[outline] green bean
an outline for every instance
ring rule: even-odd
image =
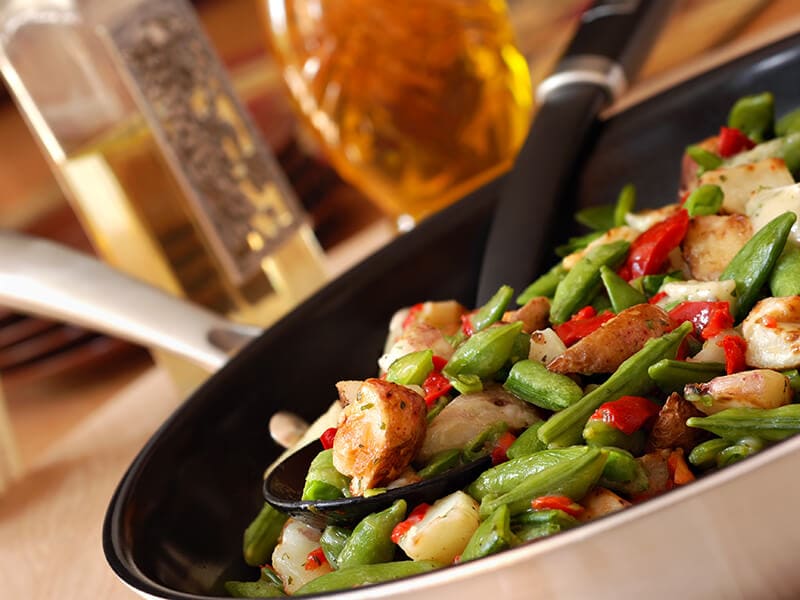
[[[786,246],[776,263],[769,279],[769,285],[772,296],[777,297],[800,295],[800,247],[790,244],[786,244]]]
[[[289,517],[274,508],[269,504],[265,503],[259,513],[246,529],[243,538],[243,554],[246,564],[253,566],[258,566],[266,563],[277,543],[284,524]]]
[[[523,323],[519,321],[509,324],[489,328],[474,334],[461,345],[456,350],[442,372],[448,379],[457,378],[466,375],[472,375],[482,379],[491,376],[503,366],[511,355],[517,336],[521,331]]]
[[[615,226],[615,206],[610,204],[604,204],[585,207],[575,213],[575,220],[581,224],[596,232],[604,232]]]
[[[736,254],[720,276],[720,280],[734,280],[736,284],[736,321],[740,320],[748,314],[783,250],[791,228],[798,216],[792,212],[786,212],[769,222],[752,236]]]
[[[566,243],[555,248],[556,255],[563,258],[573,253],[581,250],[585,248],[593,241],[599,238],[604,234],[600,231],[594,231],[580,236],[570,237]]]
[[[504,313],[513,296],[513,289],[507,285],[503,285],[498,290],[484,305],[468,318],[473,331],[477,332],[500,320]]]
[[[510,514],[508,506],[501,505],[485,520],[481,524],[471,537],[461,555],[460,562],[465,562],[489,555],[512,546],[515,541],[510,529]]]
[[[785,136],[791,133],[800,132],[800,108],[797,108],[779,118],[775,125],[775,133],[779,136]]]
[[[786,376],[794,393],[797,394],[800,390],[800,371],[797,369],[791,369],[780,372],[785,376]]]
[[[532,283],[518,296],[516,300],[517,304],[521,306],[525,304],[534,297],[552,297],[561,280],[563,279],[567,272],[562,263],[560,261],[547,272]]]
[[[724,197],[722,190],[719,186],[711,184],[703,184],[692,191],[684,204],[684,208],[688,211],[690,217],[705,215],[713,215],[718,213],[723,203]]]
[[[305,595],[352,588],[389,581],[427,572],[445,566],[432,561],[411,561],[407,560],[343,568],[323,575],[307,583],[297,591],[295,595]]]
[[[339,569],[339,563],[338,559],[341,553],[352,533],[352,529],[334,525],[328,525],[323,531],[320,540],[320,545],[329,564],[335,569]]]
[[[551,320],[555,323],[563,323],[577,310],[588,304],[595,294],[601,280],[600,269],[603,265],[613,267],[619,264],[624,258],[630,246],[628,242],[620,240],[592,248],[573,267],[559,284],[555,292],[550,311]]]
[[[537,510],[528,509],[512,517],[511,522],[512,531],[528,525],[553,524],[564,530],[581,524],[576,518],[559,509],[551,509]]]
[[[688,426],[703,429],[721,437],[735,442],[744,438],[753,437],[772,442],[785,439],[800,432],[800,404],[791,404],[771,409],[747,408],[730,408],[705,417],[690,417],[687,421]]]
[[[717,466],[723,468],[750,456],[756,453],[762,449],[764,445],[763,441],[757,438],[747,438],[730,445],[719,452],[716,458]]]
[[[615,427],[607,423],[600,419],[589,419],[586,423],[583,429],[582,435],[588,446],[603,447],[609,446],[621,448],[635,454],[640,454],[643,450],[646,439],[646,433],[642,430],[636,431],[631,434],[627,434]]]
[[[430,461],[421,469],[416,473],[423,479],[427,479],[447,471],[457,466],[461,463],[461,451],[458,449],[449,449],[438,453],[432,457]]]
[[[559,533],[564,529],[556,523],[540,523],[528,525],[515,532],[515,535],[519,542],[526,542]]]
[[[266,566],[261,568],[261,575],[258,580],[245,582],[241,581],[226,581],[224,585],[226,591],[230,596],[240,598],[264,598],[283,597],[287,595],[284,593],[282,581]]]
[[[760,94],[746,96],[738,99],[729,112],[728,121],[728,126],[739,130],[756,142],[761,142],[773,135],[774,125],[774,95],[768,91]]]
[[[690,362],[667,359],[662,359],[648,368],[648,374],[660,389],[668,393],[677,392],[682,392],[686,384],[707,382],[715,377],[726,374],[724,363],[708,362]]]
[[[349,479],[344,475],[338,472],[333,465],[333,449],[328,449],[322,451],[314,458],[309,467],[302,494],[302,500],[331,500],[344,497],[343,490],[349,487]]]
[[[618,196],[614,212],[614,226],[622,226],[626,223],[625,218],[627,214],[633,211],[636,201],[636,189],[634,185],[630,183],[624,185]]]
[[[545,421],[538,421],[530,426],[522,432],[507,450],[506,455],[509,459],[521,458],[546,449],[546,446],[538,439],[538,429]]]
[[[545,450],[507,461],[484,471],[467,489],[468,493],[479,501],[490,495],[499,496],[514,489],[528,478],[563,462],[583,456],[586,452],[586,448],[582,446]]]
[[[634,494],[644,492],[649,486],[649,481],[646,473],[642,465],[630,452],[617,448],[606,448],[608,457],[601,476],[600,484],[614,491],[626,494]]]
[[[583,451],[577,456],[563,460],[528,477],[508,492],[498,495],[487,495],[481,500],[480,514],[484,517],[494,512],[499,506],[507,504],[512,515],[520,513],[529,508],[532,499],[545,495],[564,495],[576,500],[582,498],[601,476],[607,457],[607,452],[596,448],[582,447]]]
[[[409,353],[395,360],[387,369],[386,380],[403,385],[422,385],[428,375],[433,369],[433,351],[429,349]]]
[[[405,500],[399,499],[388,508],[380,512],[371,514],[363,518],[356,526],[338,555],[338,564],[340,569],[370,564],[383,563],[393,560],[395,551],[395,546],[391,539],[392,529],[405,518],[407,505]]]
[[[698,145],[692,145],[686,148],[686,154],[699,166],[699,170],[698,174],[702,174],[705,171],[717,169],[723,164],[722,158]]]
[[[601,274],[601,278],[611,304],[612,311],[617,314],[626,309],[638,304],[646,303],[648,298],[640,291],[633,287],[615,272],[606,266],[602,266],[600,270]]]
[[[793,132],[785,137],[782,144],[780,146],[779,157],[783,159],[788,170],[795,176],[800,172],[800,132]]]
[[[474,461],[488,454],[495,445],[500,436],[509,430],[508,424],[502,421],[498,421],[490,424],[466,444],[462,450],[463,457],[468,462]]]
[[[515,363],[511,369],[503,387],[519,398],[541,408],[552,410],[560,410],[577,402],[583,396],[583,391],[580,386],[567,376],[549,371],[544,365],[537,361],[526,359]]]
[[[647,372],[650,365],[664,358],[674,358],[678,348],[683,339],[694,327],[690,322],[684,322],[672,331],[658,338],[648,340],[640,350],[624,361],[607,380],[571,406],[551,416],[538,431],[539,438],[550,447],[573,445],[581,441],[583,428],[592,413],[602,404],[625,395],[642,395],[654,386]]]
[[[706,441],[694,447],[688,456],[688,461],[694,466],[701,468],[707,468],[715,465],[718,456],[720,452],[732,444],[732,442],[728,440],[720,438],[716,438]]]

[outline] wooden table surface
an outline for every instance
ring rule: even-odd
[[[103,517],[111,494],[131,460],[157,427],[181,401],[166,374],[139,352],[108,361],[102,368],[81,369],[52,378],[4,377],[4,390],[24,471],[0,497],[0,595],[4,598],[135,598],[135,594],[116,579],[104,560],[100,537]],[[687,0],[658,44],[639,81],[628,96],[635,97],[639,90],[657,86],[698,61],[708,60],[708,55],[736,53],[785,31],[800,29],[800,11],[793,0],[755,2]],[[342,269],[387,240],[389,233],[379,225],[366,229],[330,250],[335,270]],[[15,176],[21,192],[39,186],[35,167],[5,173],[0,159],[0,190],[6,177]],[[0,111],[0,130],[24,137],[26,133],[17,120]],[[18,208],[0,206],[0,225],[10,223],[31,206]],[[201,12],[212,13],[209,28],[213,31],[219,3],[200,3]],[[256,0],[234,2],[238,10],[252,10]],[[733,14],[732,5],[748,8],[746,19]],[[532,19],[529,13],[515,8],[518,19]],[[534,78],[541,76],[534,67]]]

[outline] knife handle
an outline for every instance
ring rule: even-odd
[[[590,83],[604,87],[610,102],[617,100],[626,90],[629,82],[639,70],[658,32],[662,27],[674,5],[672,0],[598,0],[583,12],[575,34],[562,56],[553,73],[540,84],[537,90],[537,98],[540,103],[544,102],[552,91],[562,86],[577,83]]]

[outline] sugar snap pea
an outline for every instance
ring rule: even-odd
[[[641,463],[629,452],[619,448],[606,448],[608,455],[600,480],[601,485],[614,491],[626,494],[634,494],[643,492],[649,487],[649,481],[647,475]]]
[[[517,304],[521,306],[525,304],[534,297],[551,297],[555,292],[556,288],[567,272],[566,268],[559,262],[543,275],[530,284],[516,299]]]
[[[694,447],[688,455],[688,461],[693,465],[699,468],[706,468],[714,466],[716,463],[717,457],[721,451],[729,446],[734,442],[721,438],[715,438],[701,443]]]
[[[643,395],[653,387],[653,383],[648,374],[648,367],[662,358],[673,358],[684,337],[692,330],[693,326],[690,322],[684,322],[672,331],[659,338],[648,340],[640,350],[624,361],[606,381],[591,391],[573,405],[551,416],[539,429],[538,433],[540,440],[552,447],[573,445],[581,441],[583,428],[590,416],[599,406],[608,401],[614,400],[624,395]]]
[[[577,262],[561,281],[556,289],[551,305],[550,314],[551,320],[555,323],[562,323],[568,320],[575,311],[590,303],[596,292],[601,280],[600,269],[603,265],[611,267],[615,267],[624,259],[630,246],[629,242],[620,240],[592,248]]]
[[[800,295],[800,247],[791,244],[787,244],[784,250],[776,262],[769,279],[769,285],[772,296],[780,297]]]
[[[510,514],[508,506],[501,505],[487,518],[481,523],[470,539],[461,555],[460,562],[465,562],[495,553],[510,547],[514,544],[514,538],[510,528]]]
[[[405,518],[407,505],[405,500],[399,499],[388,508],[380,512],[371,514],[365,517],[358,523],[342,548],[337,560],[340,569],[357,566],[387,562],[393,559],[395,551],[395,546],[391,539],[392,529]]]
[[[427,572],[445,566],[432,561],[414,561],[406,560],[341,568],[321,576],[307,583],[296,592],[297,595],[305,595],[314,594],[357,587],[389,581]]]
[[[762,288],[767,281],[775,264],[782,253],[790,231],[797,218],[794,212],[787,212],[780,215],[765,225],[750,238],[733,258],[720,276],[720,280],[734,280],[736,284],[736,321],[741,320],[746,316],[754,304]]]
[[[463,457],[468,463],[477,460],[481,457],[487,455],[495,445],[500,436],[507,432],[509,428],[508,424],[503,421],[498,421],[488,425],[478,434],[466,443],[462,450]]]
[[[719,211],[723,203],[724,197],[722,190],[719,186],[711,184],[703,184],[692,191],[684,204],[684,208],[688,211],[690,217],[705,215],[714,215]]]
[[[640,454],[644,447],[646,439],[646,433],[641,429],[629,434],[624,433],[624,432],[600,419],[589,419],[586,423],[583,430],[582,435],[588,446],[601,447],[610,446],[620,448],[636,454]]]
[[[546,449],[546,447],[538,437],[538,429],[545,421],[538,421],[530,426],[522,432],[507,450],[506,455],[509,459],[521,458]]]
[[[485,497],[491,495],[499,496],[512,490],[528,478],[562,462],[583,456],[586,452],[586,448],[581,446],[540,451],[532,454],[507,461],[484,471],[466,490],[471,496],[480,501]]]
[[[346,544],[352,533],[351,529],[335,525],[328,525],[323,531],[320,540],[320,545],[326,558],[331,566],[335,569],[339,568],[338,558]]]
[[[311,462],[306,478],[302,494],[302,500],[331,500],[344,497],[343,490],[349,486],[349,479],[344,475],[338,472],[333,465],[333,449],[328,449],[320,452]]]
[[[625,309],[635,305],[647,302],[647,298],[643,293],[632,286],[610,268],[602,265],[601,270],[601,279],[606,290],[613,312],[617,314]]]
[[[472,330],[476,332],[484,329],[493,323],[499,321],[511,300],[513,296],[513,288],[507,285],[503,285],[498,290],[486,303],[473,314],[469,318]]]
[[[503,387],[519,398],[536,406],[550,410],[560,410],[577,402],[583,396],[583,391],[580,386],[567,376],[549,371],[544,365],[537,361],[526,359],[517,362],[513,365]]]
[[[718,376],[726,374],[724,363],[708,362],[691,362],[668,359],[662,359],[648,368],[648,376],[664,391],[670,393],[683,391],[685,385],[692,383],[705,383]]]
[[[427,479],[453,468],[461,463],[461,449],[447,449],[433,456],[427,464],[416,473],[423,479]]]
[[[442,372],[448,378],[461,378],[465,375],[470,375],[483,379],[491,376],[503,366],[510,356],[517,338],[523,327],[523,323],[521,321],[489,328],[474,334],[458,347]]]
[[[224,585],[226,592],[233,597],[240,598],[265,598],[282,597],[286,596],[281,580],[266,566],[261,568],[261,574],[259,579],[255,581],[226,581]]]
[[[422,385],[428,375],[433,369],[433,351],[429,349],[409,353],[395,360],[387,369],[386,380],[403,385]]]
[[[756,142],[761,142],[773,136],[774,128],[774,96],[769,91],[757,94],[745,96],[736,101],[728,114],[728,126],[739,130]]]
[[[699,174],[705,171],[716,169],[722,166],[723,162],[722,158],[698,145],[692,145],[686,148],[686,153],[699,167]]]
[[[283,526],[288,516],[274,508],[270,504],[265,503],[259,513],[245,530],[243,540],[243,553],[245,561],[248,565],[257,566],[264,564],[269,558],[278,541]]]
[[[741,460],[758,452],[764,447],[764,442],[757,438],[746,438],[736,443],[730,445],[719,452],[716,458],[716,463],[719,468],[723,468]]]
[[[730,408],[705,417],[690,417],[687,421],[688,426],[703,429],[723,438],[736,442],[744,438],[752,437],[772,442],[785,439],[800,432],[800,404],[789,404],[784,406],[771,409],[748,408]]]
[[[498,495],[487,495],[481,500],[480,513],[482,517],[490,515],[501,505],[507,504],[512,515],[518,514],[529,508],[532,499],[545,495],[564,495],[576,500],[582,498],[591,486],[595,484],[601,476],[607,457],[607,452],[598,448],[581,447],[582,451],[576,456],[563,460],[528,477],[508,492]]]

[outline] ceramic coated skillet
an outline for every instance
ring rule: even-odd
[[[307,420],[318,416],[334,397],[334,381],[373,374],[392,310],[426,299],[455,298],[470,304],[474,296],[488,220],[502,182],[497,181],[430,219],[317,294],[240,353],[170,417],[133,462],[110,503],[104,528],[105,553],[111,566],[127,585],[149,597],[176,599],[221,597],[223,580],[257,578],[241,559],[242,531],[262,505],[261,478],[264,469],[282,450],[270,438],[266,426],[274,411],[291,409]],[[705,479],[597,522],[474,562],[393,583],[340,593],[342,599],[386,597],[419,600],[451,598],[775,598],[800,596],[800,570],[795,561],[800,544],[800,436]],[[773,90],[779,114],[800,104],[800,35],[794,35],[654,96],[610,118],[601,128],[561,212],[563,239],[570,235],[569,217],[576,206],[613,201],[623,183],[636,184],[641,207],[666,204],[676,195],[680,154],[686,145],[715,132],[734,100],[744,94]]]

